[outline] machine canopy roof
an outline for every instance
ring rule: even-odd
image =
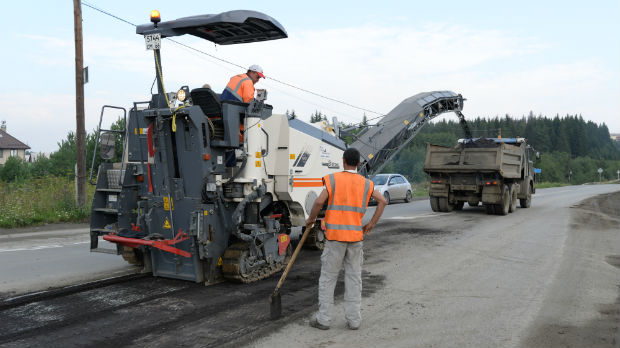
[[[259,12],[246,10],[236,10],[215,14],[210,14],[185,17],[169,21],[159,23],[156,28],[153,23],[138,25],[136,29],[136,33],[142,35],[160,33],[162,37],[169,37],[187,34],[193,35],[221,45],[248,43],[286,38],[287,34],[284,28],[278,21],[267,15]]]

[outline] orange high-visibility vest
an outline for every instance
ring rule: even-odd
[[[370,198],[374,190],[374,186],[373,182],[358,174],[347,172],[337,172],[323,177],[323,181],[328,193],[328,204],[324,221],[326,230],[325,235],[328,240],[346,242],[355,242],[363,240],[362,224],[362,220]]]
[[[247,103],[254,98],[255,89],[252,81],[250,77],[246,74],[239,74],[231,78],[225,89],[227,91],[240,101]]]

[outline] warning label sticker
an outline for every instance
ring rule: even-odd
[[[174,210],[174,207],[172,198],[171,197],[169,201],[168,198],[169,197],[163,197],[163,200],[164,210],[169,211],[170,209]]]
[[[171,225],[168,219],[166,218],[164,222],[163,227],[165,229],[171,229]]]

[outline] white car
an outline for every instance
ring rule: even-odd
[[[394,200],[404,200],[404,202],[410,202],[412,199],[412,189],[411,185],[406,178],[399,174],[377,174],[372,179],[376,189],[384,196],[388,204]],[[371,202],[375,204],[374,199],[371,198]]]

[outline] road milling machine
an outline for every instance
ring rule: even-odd
[[[133,103],[122,131],[100,128],[104,113],[111,108],[127,115],[125,108],[108,106],[102,108],[95,149],[105,160],[98,169],[90,223],[91,251],[121,254],[128,262],[144,266],[144,271],[157,276],[209,283],[224,279],[247,283],[268,277],[284,268],[294,243],[298,241],[305,227],[305,220],[323,186],[321,177],[342,170],[342,153],[347,148],[336,120],[334,126],[321,129],[290,116],[272,113],[272,106],[266,103],[266,91],[260,89],[252,102],[220,101],[219,95],[208,88],[181,87],[177,93],[165,93],[160,51],[161,39],[187,34],[196,36],[220,45],[241,44],[286,38],[286,30],[274,19],[259,12],[239,10],[213,15],[198,15],[160,23],[158,14],[152,16],[151,23],[137,26],[136,33],[145,37],[147,48],[153,50],[157,90],[149,101]],[[372,176],[411,139],[425,122],[444,112],[460,112],[464,103],[461,95],[447,91],[422,93],[408,98],[375,124],[362,131],[350,145],[359,149],[363,160],[360,173]],[[322,248],[324,238],[320,223],[316,223],[306,243],[309,247]],[[116,137],[123,137],[123,159],[118,163],[111,162]],[[101,248],[102,239],[116,244],[116,249]]]

